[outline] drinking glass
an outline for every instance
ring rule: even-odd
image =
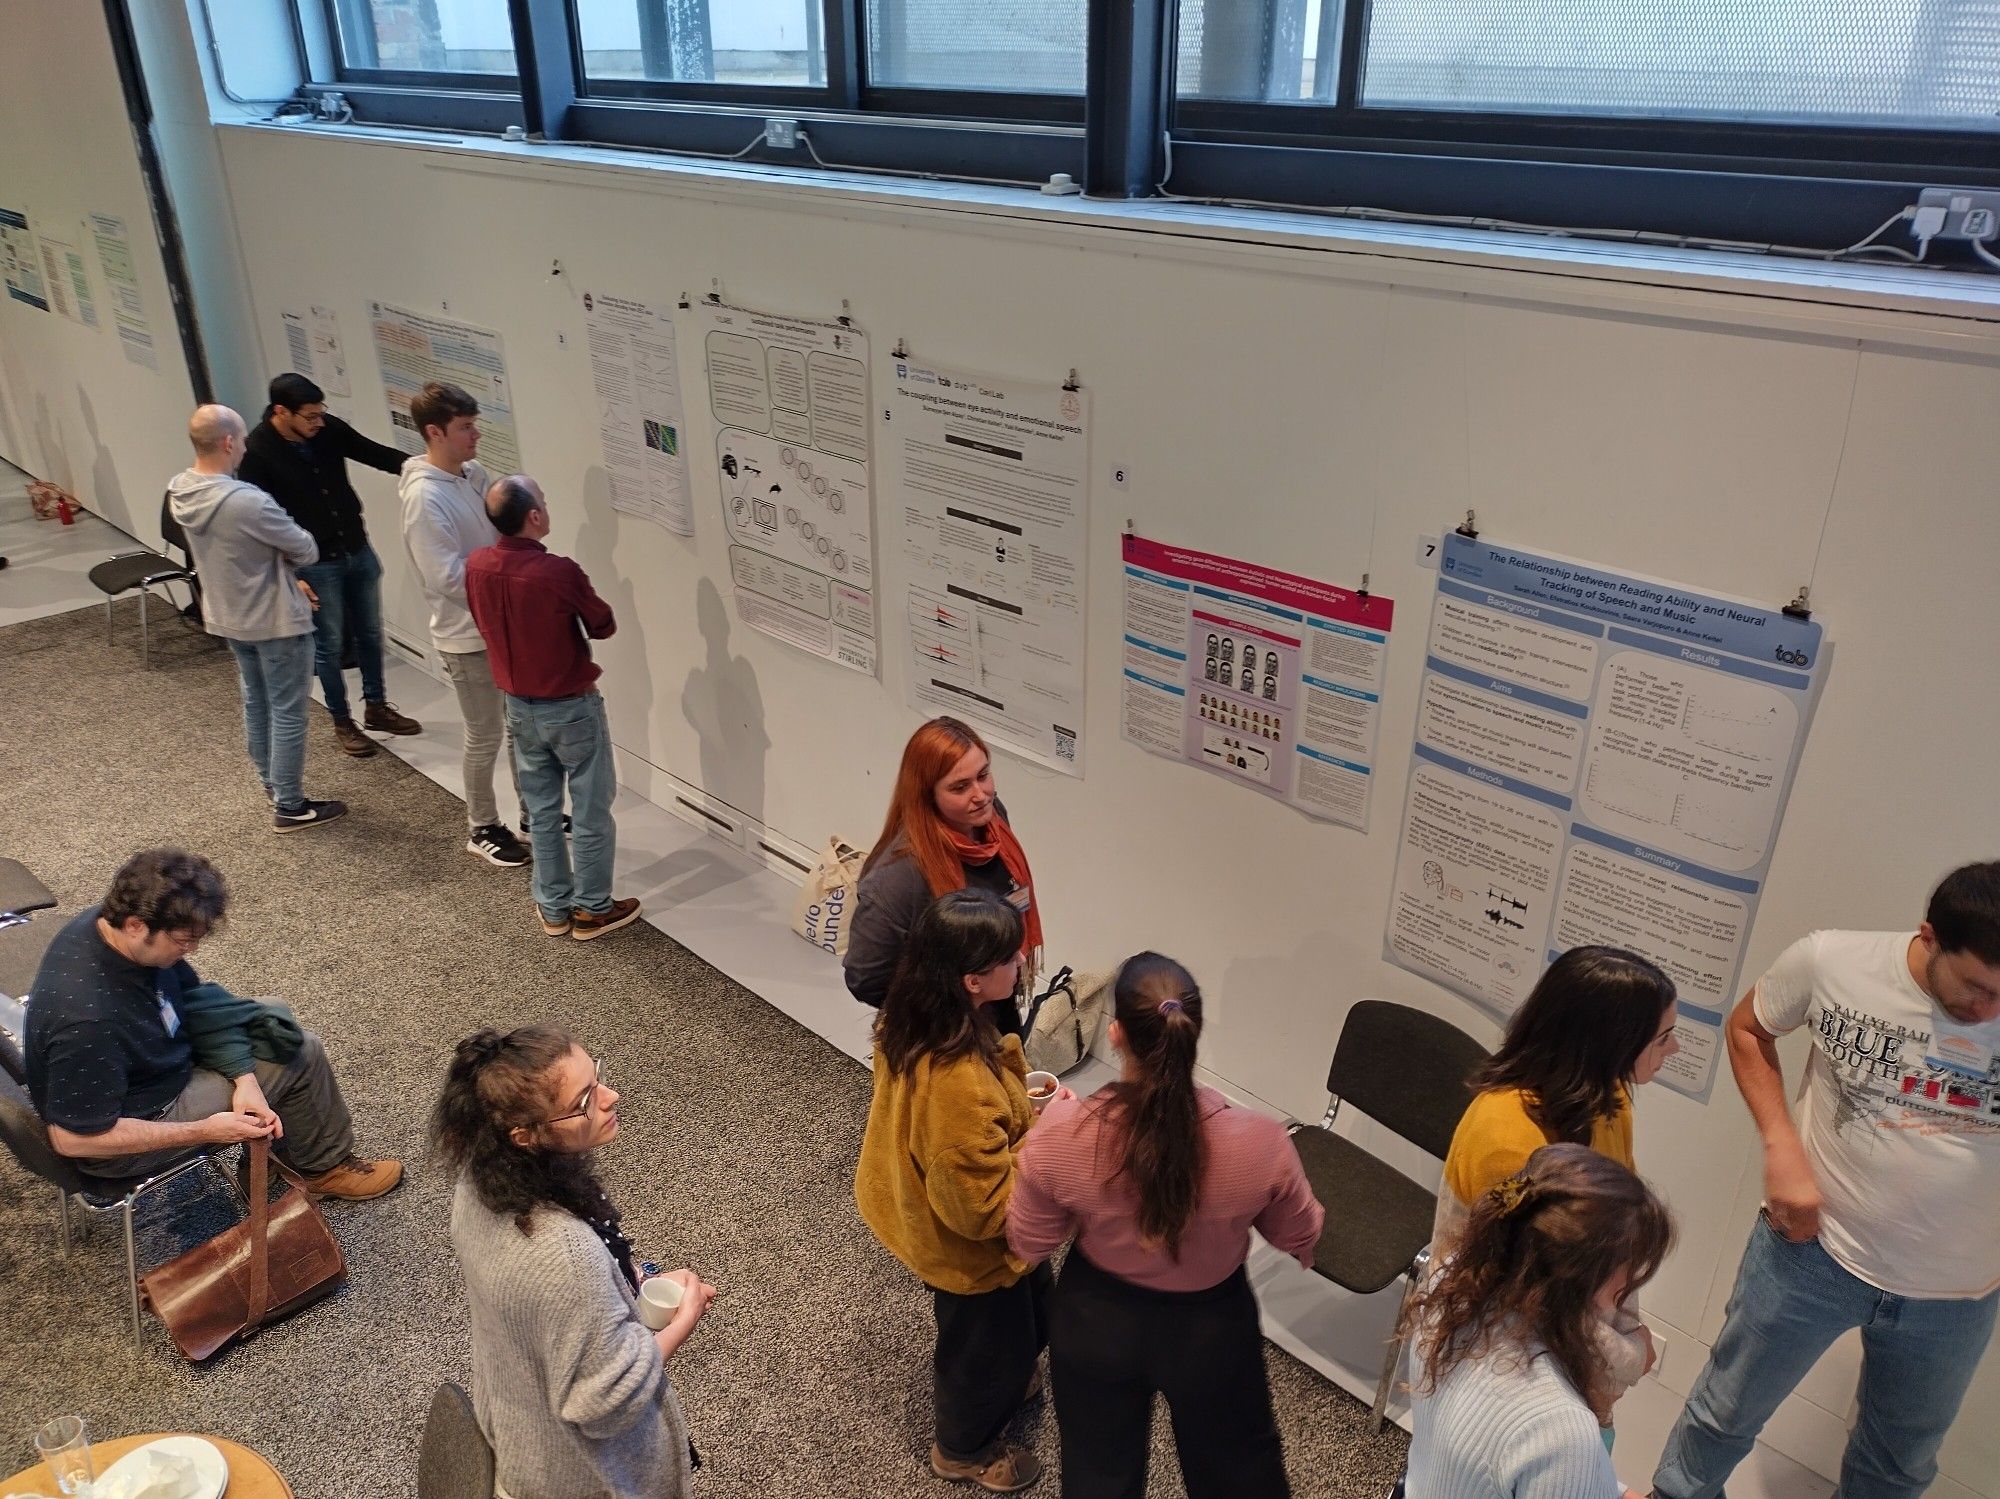
[[[60,1492],[69,1496],[90,1496],[94,1485],[94,1474],[86,1425],[82,1417],[61,1415],[46,1422],[35,1432],[35,1445],[38,1455],[47,1466]]]

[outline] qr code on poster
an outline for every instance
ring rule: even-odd
[[[1075,733],[1060,726],[1053,726],[1055,738],[1055,753],[1057,758],[1074,764],[1076,757],[1076,738]]]

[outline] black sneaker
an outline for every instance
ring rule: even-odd
[[[522,835],[531,835],[530,819],[528,814],[524,812],[521,817],[519,824]],[[562,827],[564,834],[572,832],[572,817],[568,814],[564,814],[562,818]]]
[[[345,803],[337,800],[314,801],[306,800],[292,808],[274,807],[274,832],[282,834],[322,825],[344,816],[348,810]]]
[[[466,846],[467,851],[499,867],[520,867],[530,862],[531,854],[509,829],[498,823],[473,830]]]

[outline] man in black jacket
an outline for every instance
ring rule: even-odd
[[[378,746],[362,729],[398,734],[418,734],[422,726],[386,701],[380,603],[381,564],[367,537],[361,503],[346,474],[346,460],[352,459],[389,473],[399,473],[408,454],[373,441],[325,410],[323,390],[302,374],[286,373],[272,379],[265,418],[249,434],[238,477],[267,491],[313,537],[319,548],[319,562],[298,571],[315,600],[315,666],[340,749],[353,756],[373,756]],[[344,637],[351,632],[362,677],[365,713],[362,727],[352,719],[343,668]]]

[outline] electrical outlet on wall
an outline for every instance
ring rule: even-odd
[[[1940,208],[1944,210],[1943,224],[1935,236],[1940,239],[1990,241],[2000,236],[2000,191],[1981,191],[1947,188],[1927,188],[1921,192],[1919,208]]]
[[[800,134],[798,120],[789,118],[767,118],[764,124],[764,144],[773,149],[790,150],[798,148]]]

